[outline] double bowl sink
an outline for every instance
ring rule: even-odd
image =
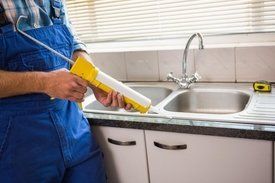
[[[155,83],[130,83],[129,86],[138,92],[151,99],[153,105],[163,114],[179,118],[191,118],[197,117],[213,119],[229,116],[233,114],[239,113],[245,109],[251,100],[252,94],[247,87],[237,87],[233,84],[195,84],[189,89],[178,89],[174,83],[168,82],[157,82]],[[109,107],[105,107],[98,102],[92,94],[86,98],[84,105],[84,111],[88,112],[112,114],[133,115],[139,115],[139,113],[135,111],[126,111],[123,109]],[[150,112],[146,115],[150,116]]]

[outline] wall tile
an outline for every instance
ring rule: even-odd
[[[126,81],[127,76],[126,75],[126,66],[124,58],[124,54],[123,52],[119,52],[113,53],[109,52],[111,53],[96,53],[91,55],[93,61],[96,66],[101,70],[107,74],[108,74],[116,79],[123,81]]]
[[[252,82],[258,80],[266,80],[275,82],[275,46],[269,46],[264,47],[254,47],[240,48],[236,48],[236,71],[237,81],[240,82]]]
[[[194,54],[195,56],[195,67],[197,71],[201,76],[202,77],[200,81],[213,82],[235,82],[235,61],[234,48],[219,48],[215,49],[211,49],[195,50]]]
[[[158,60],[157,51],[142,51],[138,52],[127,52],[125,53],[125,57],[127,72],[127,80],[130,81],[158,81],[159,79],[159,71]]]
[[[176,77],[181,77],[182,75],[182,66],[183,50],[163,50],[165,51],[160,51],[158,52],[159,68],[160,76],[160,80],[165,81],[167,80],[167,75],[169,72],[173,72],[173,75]],[[187,61],[187,74],[194,73],[194,57],[193,50],[189,50]]]
[[[251,82],[262,79],[275,82],[275,46],[266,46],[264,47],[253,47],[235,48],[235,56],[234,53],[234,48],[221,48],[198,50],[190,50],[188,55],[187,68],[187,74],[194,73],[196,69],[197,71],[202,77],[201,81],[208,82],[233,82],[237,79],[237,82]],[[180,77],[182,74],[182,62],[183,50],[165,50],[163,51],[150,51],[128,52],[125,53],[121,52],[98,53],[92,54],[92,58],[96,66],[106,73],[119,80],[126,81],[156,81],[161,80],[166,81],[166,77],[169,72],[173,72],[176,77]]]

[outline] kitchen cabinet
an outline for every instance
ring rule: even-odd
[[[145,130],[148,160],[149,164],[150,180],[151,183],[207,183],[272,183],[273,145],[273,141],[255,140],[223,137],[199,135],[165,132]]]
[[[271,141],[237,138],[189,134],[157,131],[120,128],[98,126],[94,126],[93,129],[95,136],[101,147],[104,153],[104,159],[109,183],[171,183],[245,183],[272,183],[273,177],[273,162],[275,158],[273,158],[273,142]]]
[[[144,135],[144,130],[140,130],[119,128],[98,126],[94,126],[93,130],[96,139],[101,147],[104,154],[104,161],[107,173],[109,183],[149,183],[149,179],[147,165],[147,160],[145,144]]]

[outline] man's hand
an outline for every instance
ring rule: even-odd
[[[45,86],[45,93],[50,96],[55,98],[66,99],[72,101],[79,102],[83,102],[84,100],[84,94],[85,94],[87,90],[88,82],[75,75],[71,74],[68,70],[62,69],[63,70],[58,70],[47,73],[44,86]]]

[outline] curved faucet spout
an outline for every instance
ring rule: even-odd
[[[185,47],[183,55],[182,66],[182,70],[183,78],[187,78],[186,68],[188,67],[186,67],[187,63],[187,58],[190,45],[192,41],[195,37],[198,37],[199,41],[199,49],[204,49],[203,38],[202,34],[200,33],[196,33],[192,35],[191,35],[188,40]]]
[[[186,89],[190,88],[191,85],[199,80],[201,77],[197,72],[193,74],[190,76],[187,75],[186,70],[187,57],[188,53],[189,47],[192,41],[195,37],[198,37],[199,41],[199,49],[204,49],[203,40],[203,38],[201,34],[200,33],[196,33],[192,35],[191,35],[187,42],[186,46],[184,50],[182,62],[182,71],[183,76],[180,78],[178,78],[174,77],[172,73],[169,73],[167,77],[167,79],[177,83],[178,84],[180,88],[184,88]]]

